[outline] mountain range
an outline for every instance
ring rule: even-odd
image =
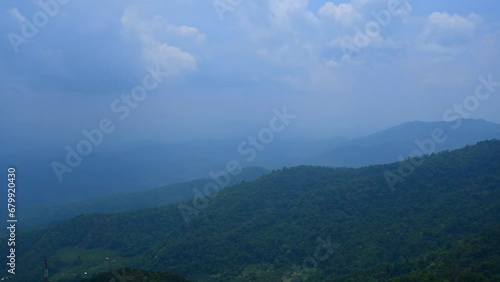
[[[123,193],[142,191],[169,184],[186,182],[209,177],[210,173],[223,170],[229,161],[236,160],[243,166],[259,166],[269,169],[278,169],[286,166],[309,165],[336,166],[360,166],[393,162],[403,159],[420,150],[419,144],[431,138],[434,130],[442,130],[447,140],[437,144],[429,153],[459,148],[485,139],[500,138],[500,125],[482,120],[459,120],[454,122],[410,122],[383,130],[360,138],[350,139],[337,136],[324,140],[316,140],[276,138],[256,155],[255,159],[249,162],[238,151],[238,147],[244,139],[202,140],[173,144],[149,141],[136,142],[98,148],[70,173],[64,174],[63,182],[59,182],[51,164],[55,161],[63,162],[65,158],[65,149],[10,154],[5,153],[0,157],[7,163],[15,164],[20,174],[28,177],[19,177],[18,184],[24,187],[19,192],[25,206],[57,205]],[[0,200],[6,196],[0,195]]]
[[[82,273],[95,274],[124,266],[180,273],[194,281],[498,281],[500,277],[500,189],[500,140],[490,140],[457,150],[435,153],[394,163],[356,168],[335,168],[311,166],[300,166],[275,170],[253,181],[236,184],[199,200],[146,209],[106,214],[87,214],[64,220],[47,227],[19,233],[18,270],[17,281],[35,281],[41,272],[40,263],[45,255],[51,260],[52,281],[79,281]],[[403,180],[394,187],[388,186],[387,173],[398,174]],[[182,208],[195,210],[186,222]],[[402,174],[401,168],[413,163],[413,171]]]

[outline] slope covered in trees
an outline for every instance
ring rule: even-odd
[[[81,280],[83,282],[104,282],[117,281],[121,282],[130,281],[153,282],[190,282],[183,277],[179,275],[169,273],[161,272],[152,272],[126,268],[121,269],[111,270],[112,271],[96,274],[91,277]]]
[[[68,270],[94,273],[103,272],[98,268],[107,256],[125,265],[136,268],[183,273],[193,281],[301,281],[359,281],[452,281],[498,281],[500,273],[499,246],[500,206],[500,141],[493,140],[461,149],[397,163],[359,168],[330,168],[302,166],[275,171],[255,181],[236,185],[201,203],[202,207],[186,224],[177,205],[122,213],[82,215],[59,223],[50,228],[19,234],[19,270],[18,281],[31,281],[40,275],[39,263],[44,255],[48,255],[52,261],[54,277]],[[399,177],[392,187],[388,184],[387,175]]]
[[[202,190],[205,185],[215,181],[212,179],[198,179],[193,181],[171,184],[148,190],[130,193],[113,194],[108,196],[104,196],[96,199],[79,201],[67,204],[52,206],[38,206],[25,208],[20,211],[19,215],[23,223],[23,227],[31,227],[43,225],[82,214],[93,213],[104,213],[135,210],[170,204],[188,200],[194,197],[193,189]],[[228,180],[229,185],[237,184],[241,182],[254,180],[269,172],[268,170],[261,167],[245,167],[236,175],[232,175]]]

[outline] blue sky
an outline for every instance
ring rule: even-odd
[[[411,120],[442,121],[444,111],[474,94],[480,75],[500,82],[500,3],[494,0],[464,1],[349,0],[343,1],[272,0],[253,1],[243,0],[196,1],[192,0],[148,1],[71,1],[65,0],[19,1],[7,0],[0,2],[0,96],[0,127],[9,140],[15,136],[36,141],[38,145],[65,144],[81,138],[81,130],[96,127],[100,119],[114,114],[109,108],[113,101],[142,83],[147,67],[160,69],[170,74],[119,125],[112,138],[119,140],[149,139],[174,141],[198,138],[221,138],[245,136],[264,125],[272,114],[272,109],[286,106],[299,117],[290,132],[320,138],[336,135],[356,136]],[[470,113],[470,117],[500,122],[500,88]],[[227,9],[221,18],[214,7],[214,3]],[[34,25],[37,32],[25,33],[28,25]],[[48,10],[43,9],[40,3],[48,5]]]

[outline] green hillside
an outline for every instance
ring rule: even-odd
[[[190,282],[183,277],[179,275],[169,273],[161,272],[153,272],[138,270],[127,268],[123,268],[121,269],[117,269],[102,273],[96,274],[89,278],[83,279],[82,282],[93,282],[128,281],[155,282]]]
[[[83,215],[60,222],[49,228],[19,234],[18,281],[36,281],[43,273],[40,266],[43,256],[47,255],[51,262],[52,281],[74,281],[60,274],[69,272],[94,274],[126,265],[135,268],[182,273],[194,281],[500,281],[499,237],[500,211],[500,141],[487,141],[455,151],[438,153],[418,160],[359,168],[332,168],[301,166],[275,171],[253,182],[238,184],[197,205],[204,207],[186,224],[177,205],[173,205],[124,213]],[[386,179],[389,172],[402,178],[391,190]],[[412,163],[413,170],[403,171]],[[186,205],[194,206],[190,200]]]
[[[192,181],[166,185],[161,187],[138,192],[115,194],[94,199],[81,201],[67,204],[52,206],[30,207],[23,209],[19,212],[20,217],[23,223],[23,227],[33,227],[51,223],[55,221],[72,217],[82,214],[95,213],[104,213],[135,210],[170,204],[188,200],[194,197],[193,189],[202,190],[205,185],[215,181],[212,179],[198,179]],[[229,177],[229,185],[237,184],[241,182],[254,180],[269,172],[268,170],[261,167],[245,167],[237,175]]]

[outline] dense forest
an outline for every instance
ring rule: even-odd
[[[17,281],[38,281],[44,273],[40,263],[45,255],[50,259],[52,281],[81,281],[81,273],[96,274],[126,266],[136,269],[181,273],[192,281],[500,281],[500,141],[492,140],[451,152],[443,152],[387,165],[377,165],[359,168],[332,168],[309,166],[301,166],[276,170],[254,181],[234,185],[211,197],[201,199],[195,211],[192,202],[118,213],[81,215],[38,230],[28,231],[19,234]],[[190,213],[189,224],[184,221],[182,211]]]
[[[127,268],[122,268],[120,269],[116,269],[106,272],[93,275],[91,278],[86,278],[80,281],[85,282],[121,282],[130,281],[153,282],[189,282],[189,280],[186,280],[183,276],[164,272],[153,272],[133,269]]]

